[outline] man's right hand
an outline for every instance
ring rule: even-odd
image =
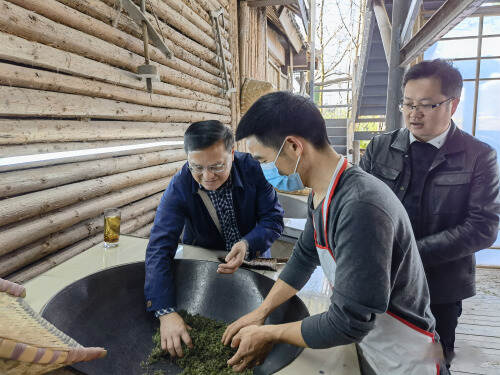
[[[263,325],[267,315],[260,310],[261,309],[257,309],[243,316],[228,326],[225,331],[222,338],[222,343],[226,346],[230,344],[233,338],[242,328],[253,325],[257,325],[258,326]]]
[[[188,330],[192,329],[187,325],[179,314],[175,312],[173,312],[159,317],[160,321],[161,346],[163,350],[168,351],[171,357],[183,357],[183,353],[181,344],[181,340],[191,349],[193,346]]]

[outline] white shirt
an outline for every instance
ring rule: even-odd
[[[445,132],[426,142],[432,145],[438,149],[442,147],[446,140],[446,138],[448,134],[451,127],[451,125],[450,125]],[[410,132],[409,137],[410,144],[416,141],[420,141]]]

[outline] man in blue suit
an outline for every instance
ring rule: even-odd
[[[187,346],[192,346],[187,326],[176,310],[176,300],[172,264],[180,236],[183,230],[183,243],[211,249],[228,251],[225,264],[220,264],[216,272],[230,274],[237,270],[245,258],[251,259],[257,256],[269,257],[271,244],[279,237],[283,229],[283,212],[273,187],[266,181],[259,163],[246,153],[234,152],[234,137],[231,130],[218,121],[203,121],[194,123],[188,128],[184,136],[184,146],[188,161],[172,179],[160,202],[155,219],[146,253],[146,269],[145,292],[148,311],[154,311],[156,316],[160,319],[161,343],[163,349],[169,352],[171,356],[182,356],[181,339]]]

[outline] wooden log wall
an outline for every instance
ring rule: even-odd
[[[191,122],[216,119],[234,128],[239,118],[239,94],[225,95],[224,88],[222,58],[227,67],[231,85],[239,89],[238,14],[237,0],[168,0],[147,2],[147,17],[174,55],[169,59],[150,42],[150,63],[158,68],[160,82],[153,82],[153,93],[146,92],[146,83],[137,76],[137,68],[145,63],[142,30],[123,10],[119,15],[117,0],[0,0],[0,276],[21,283],[103,241],[103,208],[120,206],[122,213],[121,233],[147,237],[151,229],[157,206],[171,178],[186,161],[181,138]],[[221,25],[222,53],[218,49],[217,39],[210,12],[222,9],[224,21]],[[115,146],[129,146],[125,150]]]

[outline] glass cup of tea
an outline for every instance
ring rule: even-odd
[[[119,242],[121,216],[120,209],[116,208],[109,208],[104,210],[104,247],[108,248],[118,246]]]

